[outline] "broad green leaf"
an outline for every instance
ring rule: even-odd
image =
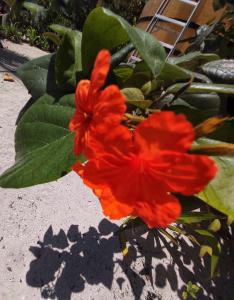
[[[50,54],[32,60],[24,64],[17,69],[17,74],[23,82],[27,89],[34,99],[38,99],[39,98],[46,93],[48,94],[55,95],[59,93],[58,88],[55,82],[54,66],[55,66],[55,54]]]
[[[187,70],[180,67],[176,65],[171,64],[167,62],[164,66],[158,78],[159,79],[170,83],[171,82],[181,81],[188,80],[191,78],[191,72],[187,71]]]
[[[65,33],[56,54],[55,66],[55,70],[56,82],[59,87],[67,92],[71,92],[75,90],[76,85],[77,81],[77,74],[82,71],[81,58],[81,34],[79,34],[75,31],[72,31]]]
[[[193,82],[186,90],[186,92],[193,93],[206,93],[213,92],[227,94],[234,94],[234,85],[228,84],[213,84],[199,83]],[[169,87],[167,90],[168,93],[175,93],[180,90],[183,86],[183,83],[177,83],[179,84],[175,84]]]
[[[190,71],[194,70],[199,66],[205,63],[219,59],[219,56],[215,54],[211,53],[202,53],[198,51],[194,51],[196,52],[191,52],[187,54],[181,56],[175,57],[174,56],[169,58],[169,63],[177,65],[190,70]]]
[[[125,82],[125,86],[128,87],[135,87],[140,88],[146,83],[149,81],[152,81],[153,78],[152,73],[145,61],[141,61],[141,62],[136,63],[132,74]]]
[[[180,98],[184,100],[189,104],[194,107],[201,110],[216,109],[218,113],[221,103],[221,100],[219,96],[215,93],[194,93],[196,94],[186,92],[182,95],[180,95]]]
[[[229,216],[234,217],[234,203],[233,199],[234,191],[234,184],[233,186],[234,178],[234,157],[211,157],[216,163],[218,170],[216,177],[208,184],[204,191],[196,195],[202,200],[212,207],[221,212]],[[197,144],[214,144],[219,142],[209,139],[199,139]]]
[[[64,106],[61,102],[55,100],[52,96],[44,95],[33,105],[27,111],[23,116],[18,125],[15,136],[16,160],[15,164],[1,175],[0,180],[0,186],[7,188],[20,188],[48,182],[59,179],[71,170],[71,166],[82,157],[75,157],[73,153],[73,146],[74,134],[68,130],[69,121],[74,112],[74,108],[68,105]],[[64,102],[65,97],[62,98]]]
[[[65,95],[58,100],[60,101],[56,104],[64,106],[68,106],[75,109],[76,105],[75,107],[75,94],[67,94],[69,95]]]
[[[154,76],[158,75],[163,67],[166,56],[164,48],[161,45],[155,38],[148,33],[137,28],[132,27],[129,23],[119,16],[104,8],[98,7],[91,12],[86,20],[83,30],[82,47],[82,64],[84,72],[88,73],[92,67],[92,66],[99,51],[104,48],[109,50],[113,50],[120,46],[130,42],[135,46],[141,57],[146,63]]]

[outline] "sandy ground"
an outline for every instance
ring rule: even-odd
[[[196,258],[198,254],[189,243],[183,241],[180,254],[171,244],[161,248],[161,240],[150,235],[136,240],[131,236],[134,246],[130,246],[129,257],[123,261],[118,240],[114,233],[118,229],[118,225],[110,222],[104,218],[99,203],[90,190],[86,188],[76,174],[72,173],[55,182],[20,190],[8,189],[0,189],[1,210],[0,211],[0,300],[9,300],[56,299],[62,300],[121,299],[155,299],[172,300],[181,299],[181,292],[185,285],[190,280],[206,286],[207,274],[204,270],[202,261]],[[20,80],[14,76],[15,82],[3,82],[3,76],[6,70],[13,71],[18,65],[30,59],[45,54],[41,51],[26,45],[18,45],[8,42],[4,42],[5,49],[0,51],[0,174],[14,163],[14,141],[15,121],[18,113],[29,97],[27,91]],[[209,286],[197,299],[214,299],[205,295],[213,289]],[[191,258],[195,259],[195,265],[192,264]]]

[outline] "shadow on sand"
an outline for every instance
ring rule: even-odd
[[[16,72],[17,67],[27,62],[28,60],[29,59],[19,54],[6,48],[0,48],[0,71],[2,68],[5,72],[5,70],[9,72]]]
[[[133,229],[127,233],[130,242],[129,253],[123,260],[120,254],[117,259],[114,254],[121,253],[119,241],[116,233],[119,227],[103,218],[97,229],[91,226],[88,231],[82,234],[79,230],[78,225],[71,225],[67,234],[61,229],[58,235],[54,235],[52,227],[49,227],[45,234],[42,242],[38,241],[37,246],[29,247],[35,258],[30,264],[30,268],[26,275],[27,284],[32,287],[41,288],[41,298],[47,299],[70,300],[73,293],[79,293],[85,289],[85,284],[93,285],[102,284],[110,290],[114,280],[122,291],[124,281],[128,280],[132,289],[133,298],[146,300],[157,299],[170,300],[160,297],[160,290],[169,284],[171,290],[177,295],[175,299],[181,299],[182,292],[189,281],[198,284],[202,287],[197,295],[197,299],[202,300],[214,299],[227,300],[233,300],[233,269],[234,264],[233,257],[233,243],[229,242],[229,246],[224,248],[225,252],[221,260],[221,276],[211,283],[209,279],[209,269],[204,267],[204,263],[198,256],[199,250],[182,240],[179,249],[164,239],[166,238],[158,233],[149,232],[140,236]],[[120,267],[124,276],[117,278],[115,274],[116,264]],[[142,293],[147,282],[149,292]],[[142,268],[137,263],[139,259],[143,261]],[[164,264],[163,259],[167,259],[168,263]],[[181,280],[183,285],[181,288]]]

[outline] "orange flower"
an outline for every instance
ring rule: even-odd
[[[149,227],[165,227],[178,218],[181,211],[181,207],[179,202],[173,193],[180,193],[186,195],[192,195],[201,191],[216,174],[217,169],[213,161],[206,156],[200,155],[194,155],[186,153],[189,150],[194,139],[194,131],[191,124],[187,121],[183,115],[176,115],[172,112],[159,112],[152,115],[138,126],[133,135],[126,127],[119,125],[114,132],[107,136],[103,143],[103,153],[92,159],[81,170],[79,165],[74,165],[74,170],[81,174],[85,184],[92,188],[100,200],[105,214],[113,219],[118,219],[129,215],[138,216],[143,219]]]
[[[124,97],[117,86],[111,85],[100,91],[100,89],[104,84],[109,71],[111,58],[110,53],[106,50],[101,50],[96,59],[95,64],[91,76],[91,80],[82,80],[78,83],[75,96],[76,110],[73,117],[70,122],[69,127],[70,131],[75,131],[74,153],[77,155],[83,152],[88,157],[93,156],[92,145],[95,136],[106,133],[120,123],[123,115],[126,109]],[[97,142],[95,139],[95,145],[97,148]]]

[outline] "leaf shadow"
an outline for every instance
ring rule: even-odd
[[[163,288],[170,289],[172,294],[182,300],[182,293],[190,280],[201,287],[197,296],[198,300],[219,299],[231,300],[231,298],[222,298],[223,293],[222,284],[233,290],[234,267],[230,272],[230,262],[234,265],[233,256],[233,251],[227,250],[221,259],[221,265],[220,276],[212,282],[209,278],[209,268],[205,267],[204,261],[199,258],[199,250],[183,239],[180,240],[180,248],[176,247],[158,232],[147,232],[147,228],[142,228],[126,231],[129,252],[127,256],[122,257],[117,232],[119,227],[104,218],[99,224],[98,228],[90,227],[88,231],[82,234],[79,230],[78,225],[71,225],[67,233],[62,228],[56,236],[51,226],[47,229],[42,242],[38,241],[37,246],[33,246],[29,249],[35,257],[31,262],[26,277],[26,281],[29,286],[40,289],[42,299],[70,300],[73,293],[81,293],[87,285],[97,285],[101,284],[111,290],[114,280],[121,292],[127,278],[131,288],[133,296],[136,300],[145,299],[166,299],[161,296]],[[116,268],[120,269],[116,273]]]

